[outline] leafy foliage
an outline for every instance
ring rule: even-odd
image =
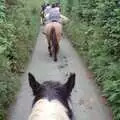
[[[4,0],[0,0],[0,23],[4,21],[5,19],[5,7],[4,4],[5,6],[5,1]]]
[[[18,90],[20,83],[19,79],[18,81],[19,75],[18,73],[22,70],[20,69],[24,69],[26,67],[24,67],[29,55],[29,51],[33,45],[35,41],[34,41],[36,37],[39,27],[39,10],[40,4],[41,4],[39,0],[33,0],[35,1],[29,0],[30,1],[18,0],[0,0],[0,120],[5,120],[5,117],[7,113],[7,109],[9,105],[14,99],[17,90]]]
[[[85,60],[87,57],[89,68],[90,69],[94,72],[95,78],[97,82],[100,86],[102,90],[104,95],[107,97],[108,103],[111,106],[114,120],[120,120],[120,107],[119,109],[120,103],[120,73],[120,67],[119,69],[120,61],[120,10],[120,4],[119,0],[74,0],[72,4],[70,2],[71,10],[69,11],[64,11],[66,14],[72,18],[71,22],[67,25],[66,24],[65,29],[68,35],[71,39],[74,45],[80,54],[81,55],[85,56]],[[65,3],[69,2],[71,0],[67,0],[67,2],[64,2],[64,0],[62,0],[63,4],[62,2],[63,8],[69,9],[67,8],[69,8]]]

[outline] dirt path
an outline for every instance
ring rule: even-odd
[[[7,120],[27,120],[28,116],[30,113],[31,109],[32,99],[33,99],[31,90],[29,87],[27,78],[27,74],[28,72],[32,72],[39,81],[48,80],[59,80],[64,83],[67,78],[67,73],[71,72],[75,72],[77,76],[76,77],[76,85],[74,90],[72,93],[73,106],[76,119],[77,120],[111,120],[111,118],[108,110],[101,100],[101,97],[96,89],[95,84],[88,78],[86,70],[83,64],[73,48],[67,39],[64,37],[60,44],[60,52],[57,63],[53,62],[53,61],[48,55],[47,47],[47,43],[45,40],[45,36],[40,32],[39,37],[38,35],[37,43],[35,49],[33,53],[32,59],[25,74],[23,75],[22,80],[22,86],[18,96],[17,95],[17,100],[15,104],[10,108],[9,119]],[[41,30],[42,32],[42,27]]]

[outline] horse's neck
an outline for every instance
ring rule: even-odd
[[[41,99],[43,100],[39,100],[35,105],[33,108],[32,112],[30,116],[29,120],[69,120],[69,118],[67,114],[67,109],[57,100],[48,101],[47,99]]]

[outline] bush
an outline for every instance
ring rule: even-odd
[[[27,1],[21,0],[0,0],[0,120],[4,120],[6,119],[5,117],[7,113],[7,109],[12,101],[14,100],[16,93],[19,88],[20,84],[19,77],[19,72],[23,69],[25,68],[25,63],[27,62],[29,55],[29,51],[33,46],[35,42],[36,38],[39,28],[39,11],[40,1],[38,0],[33,1],[31,0]]]
[[[103,92],[103,95],[105,95],[108,101],[108,104],[111,106],[114,120],[120,120],[120,110],[119,105],[120,107],[120,100],[119,102],[120,96],[120,89],[119,91],[120,83],[120,67],[119,69],[120,61],[120,18],[120,4],[119,0],[100,0],[102,1],[96,0],[74,0],[71,7],[71,11],[66,11],[67,14],[71,16],[75,16],[76,17],[72,17],[71,21],[67,26],[66,24],[65,29],[68,35],[71,39],[73,44],[81,55],[88,59],[87,60],[89,67],[89,69],[93,71],[96,80],[98,84]],[[79,6],[76,7],[76,3],[77,5],[79,2]],[[64,3],[62,7],[67,7],[67,6],[63,6],[65,5]]]

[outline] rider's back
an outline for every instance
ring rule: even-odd
[[[60,11],[58,7],[53,7],[55,8],[51,8],[49,14],[49,20],[52,21],[58,21],[59,23],[60,17]]]

